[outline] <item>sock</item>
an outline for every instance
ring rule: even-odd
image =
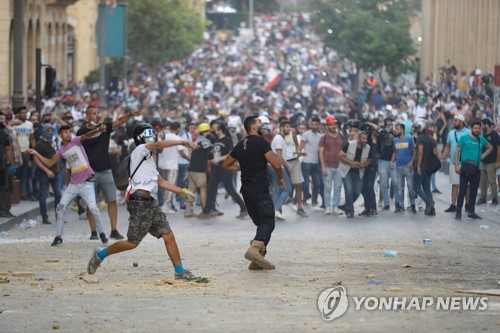
[[[97,257],[102,260],[105,258],[106,258],[107,254],[107,248],[104,248],[100,250],[97,253]]]
[[[178,266],[175,266],[175,273],[177,274],[181,274],[184,270],[183,266],[182,265],[182,264]]]

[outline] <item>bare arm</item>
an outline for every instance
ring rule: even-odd
[[[46,174],[49,178],[53,178],[53,172],[42,163],[36,155],[35,154],[34,159],[35,163],[42,171],[46,173]]]
[[[131,118],[134,116],[139,116],[140,114],[140,110],[138,110],[136,111],[127,113],[116,120],[112,123],[112,129],[114,130],[120,126],[124,124]]]
[[[31,133],[29,137],[30,145],[31,147],[35,147],[36,143],[36,142],[35,138],[34,133]]]
[[[181,190],[181,188],[180,188],[175,185],[170,183],[165,180],[159,175],[158,178],[158,186],[165,190],[178,194]]]
[[[448,143],[447,143],[444,148],[443,153],[441,157],[441,161],[443,161],[447,159],[449,155],[451,149],[451,145]]]
[[[188,140],[163,140],[158,142],[150,143],[146,144],[146,148],[151,151],[170,147],[177,145],[182,145],[188,148],[192,148],[193,149],[197,148],[197,144],[193,142]]]
[[[190,160],[190,156],[187,155],[184,151],[185,150],[182,150],[178,151],[179,155],[183,158],[189,161]]]
[[[458,157],[460,153],[461,149],[461,148],[462,147],[458,146],[455,151],[454,158],[455,169],[456,173],[459,173],[460,167],[459,169],[459,164]]]
[[[60,158],[58,154],[52,155],[54,156],[50,159],[48,159],[39,154],[36,150],[32,149],[29,149],[28,152],[36,158],[38,158],[40,162],[44,163],[42,164],[49,168],[53,166]]]
[[[324,146],[319,146],[318,148],[318,152],[320,164],[322,171],[322,172],[326,171],[326,167],[323,154],[324,154]],[[322,174],[325,176],[326,176],[326,174]]]
[[[288,169],[289,167],[286,161],[283,156],[283,150],[281,149],[276,149],[276,155],[280,163],[284,168]]]
[[[229,171],[240,171],[241,169],[239,164],[238,164],[236,159],[230,155],[226,155],[228,156],[224,159],[222,166],[223,169]]]
[[[89,131],[84,134],[80,136],[80,141],[82,142],[93,137],[96,133],[106,131],[106,125],[102,124],[104,125],[100,125],[99,127]]]
[[[488,144],[485,151],[481,156],[481,159],[483,159],[489,155],[493,150],[493,146],[489,143]],[[498,155],[497,158],[498,160]]]

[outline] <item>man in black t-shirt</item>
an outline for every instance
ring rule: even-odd
[[[427,134],[428,122],[422,118],[416,118],[413,128],[417,135],[416,142],[416,150],[417,154],[415,159],[414,176],[414,185],[416,194],[426,203],[425,211],[425,215],[430,216],[436,216],[430,182],[432,174],[428,174],[425,167],[426,166],[431,154],[438,156],[437,147],[435,141]]]
[[[0,217],[16,217],[10,212],[11,206],[11,195],[9,191],[8,180],[8,166],[14,163],[13,159],[13,155],[9,136],[8,131],[4,123],[6,118],[0,110]]]
[[[210,126],[206,123],[201,123],[198,127],[198,131],[199,135],[196,142],[199,148],[192,150],[191,156],[188,168],[188,177],[189,183],[188,190],[194,194],[199,189],[200,198],[202,209],[206,206],[207,196],[207,176],[206,172],[209,155],[213,147],[212,142],[207,137],[210,132]],[[192,202],[187,201],[184,217],[188,218],[196,216],[191,208]]]
[[[100,132],[93,137],[84,141],[83,146],[88,156],[90,165],[94,171],[94,183],[96,196],[100,190],[101,191],[108,206],[108,211],[111,227],[111,231],[110,238],[119,240],[125,238],[117,231],[117,202],[116,189],[112,172],[109,151],[110,135],[115,129],[125,123],[134,116],[140,115],[140,110],[134,112],[130,112],[119,118],[113,122],[106,122],[106,132]],[[86,115],[87,121],[86,125],[78,130],[77,135],[78,137],[100,126],[98,109],[89,105],[86,111]],[[90,239],[99,239],[96,230],[96,226],[93,215],[87,209],[87,215],[91,229],[91,234]]]
[[[198,217],[203,219],[224,214],[215,209],[217,193],[220,182],[222,181],[228,195],[240,206],[240,214],[235,217],[241,219],[248,215],[246,206],[243,200],[236,190],[232,181],[232,174],[222,169],[222,163],[229,154],[233,148],[233,141],[227,133],[226,127],[222,121],[216,120],[211,123],[211,128],[214,135],[213,146],[213,157],[209,162],[211,166],[211,172],[208,179],[207,194],[207,203],[202,212]]]
[[[267,175],[267,162],[272,166],[277,175],[281,190],[285,185],[282,174],[281,166],[276,156],[271,149],[270,145],[262,136],[260,129],[261,122],[259,118],[255,116],[250,116],[245,119],[244,126],[248,136],[239,142],[225,159],[223,163],[223,169],[230,171],[241,171],[241,192],[245,201],[249,216],[257,227],[257,232],[248,249],[245,254],[245,258],[252,262],[248,268],[252,270],[269,269],[275,269],[274,265],[264,258],[267,251],[266,249],[275,226],[275,211],[272,199],[269,190],[269,183]]]
[[[500,167],[500,136],[494,129],[494,125],[490,119],[486,118],[481,121],[482,123],[483,135],[488,142],[493,146],[492,152],[482,160],[480,186],[481,196],[477,203],[478,205],[486,203],[488,184],[490,187],[492,200],[491,205],[498,205],[498,198],[496,172]]]

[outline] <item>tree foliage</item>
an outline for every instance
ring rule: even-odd
[[[186,7],[186,2],[182,0],[129,0],[128,29],[128,46],[130,50],[130,55],[134,61],[140,61],[149,66],[155,66],[164,62],[185,57],[191,53],[202,39],[202,35],[204,30],[204,20],[199,14],[191,11]]]
[[[322,38],[326,46],[331,48],[355,62],[360,69],[371,71],[385,69],[393,81],[400,75],[414,68],[413,62],[410,57],[417,52],[409,32],[410,24],[408,17],[407,1],[403,0],[384,1],[380,0],[312,0],[313,16],[312,20],[317,32]]]

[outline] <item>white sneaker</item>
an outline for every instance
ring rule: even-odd
[[[319,206],[317,205],[313,205],[311,208],[312,211],[320,211],[324,210]]]
[[[174,212],[171,208],[170,210],[170,207],[163,205],[161,208],[161,209],[165,214],[170,215],[175,214],[175,210]]]
[[[292,204],[291,208],[292,208],[293,211],[297,212],[298,208],[296,204]]]
[[[285,220],[285,219],[282,214],[278,211],[275,211],[275,218],[279,220],[283,220],[281,221]]]
[[[332,214],[337,215],[343,215],[344,212],[338,208],[336,207],[335,206],[332,210]]]
[[[325,215],[331,215],[332,213],[332,207],[326,207],[325,210]]]

